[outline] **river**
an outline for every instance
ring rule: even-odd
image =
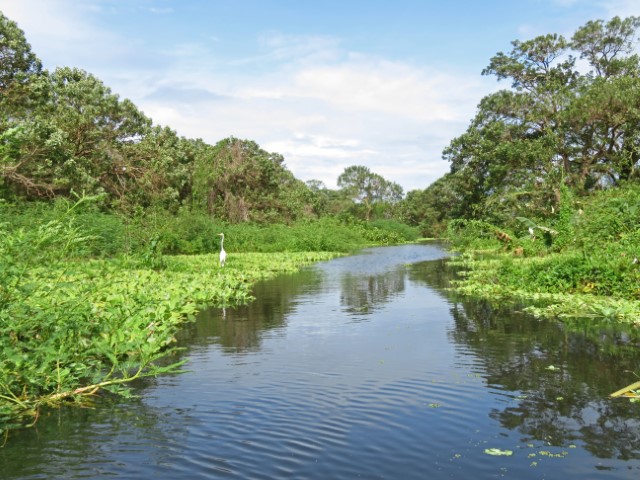
[[[436,244],[369,248],[359,254],[314,265],[299,272],[255,285],[256,301],[246,307],[205,310],[179,335],[188,362],[185,373],[144,380],[135,385],[135,399],[100,397],[92,408],[63,408],[44,412],[34,427],[12,433],[0,454],[1,479],[220,479],[445,479],[640,479],[640,404],[607,397],[612,392],[637,380],[630,371],[640,374],[640,338],[635,330],[583,322],[572,325],[534,319],[516,308],[493,308],[484,302],[456,296],[447,289],[455,272],[442,260],[448,253]]]

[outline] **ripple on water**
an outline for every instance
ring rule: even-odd
[[[117,403],[86,413],[73,409],[75,418],[39,424],[37,434],[26,434],[21,450],[0,450],[0,478],[8,463],[20,464],[26,451],[32,463],[7,479],[75,478],[268,479],[291,478],[312,479],[393,478],[414,479],[467,478],[637,478],[638,462],[626,464],[615,457],[598,459],[579,443],[564,459],[540,456],[547,439],[522,440],[523,435],[533,436],[547,415],[562,422],[574,438],[596,437],[617,420],[632,449],[637,437],[635,425],[616,410],[621,405],[589,402],[569,414],[546,404],[541,412],[520,402],[520,392],[509,390],[510,378],[500,376],[505,369],[519,375],[530,357],[522,331],[510,337],[511,327],[494,332],[486,321],[473,322],[476,313],[432,290],[425,276],[429,268],[407,269],[404,264],[442,256],[442,250],[404,245],[390,250],[374,249],[361,256],[339,259],[316,266],[316,274],[303,277],[313,280],[297,289],[296,277],[287,277],[282,288],[266,287],[253,307],[206,318],[201,326],[207,337],[194,339],[189,355],[188,373],[146,382],[141,399]],[[551,333],[530,344],[557,353]],[[494,457],[484,454],[486,447],[513,450],[511,457]],[[517,415],[532,423],[534,431],[526,431],[525,424],[508,425]],[[532,391],[538,379],[524,384]],[[584,398],[587,379],[579,386]]]

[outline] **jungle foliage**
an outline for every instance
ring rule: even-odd
[[[363,167],[347,167],[342,177],[347,178],[355,168],[360,175],[345,181],[342,189],[330,190],[316,180],[307,184],[299,180],[287,169],[282,155],[264,150],[253,140],[227,137],[212,145],[201,140],[178,136],[172,128],[156,125],[129,100],[121,98],[94,75],[74,67],[60,67],[51,72],[44,69],[18,26],[0,12],[0,198],[10,202],[51,201],[62,198],[73,199],[75,194],[99,195],[101,211],[134,216],[149,208],[175,213],[186,209],[205,213],[217,222],[238,223],[287,223],[329,215],[344,214],[366,220],[391,217],[402,197],[402,188]]]
[[[496,298],[528,297],[534,300],[533,310],[539,314],[596,316],[636,321],[640,316],[640,222],[640,60],[634,49],[640,17],[588,22],[569,39],[552,34],[512,43],[512,52],[496,54],[483,73],[511,81],[511,87],[483,98],[466,132],[453,140],[443,153],[451,171],[424,190],[408,192],[361,165],[346,168],[333,191],[318,181],[301,182],[287,169],[282,155],[266,151],[253,141],[229,137],[212,144],[182,137],[168,127],[156,125],[128,100],[121,98],[90,73],[69,66],[46,71],[16,24],[0,13],[0,332],[0,431],[23,423],[23,419],[36,417],[41,406],[84,397],[99,388],[126,393],[125,383],[136,377],[178,370],[181,364],[159,359],[171,355],[175,330],[203,304],[230,304],[249,300],[249,285],[256,279],[363,246],[416,240],[417,235],[447,237],[455,249],[485,251],[482,256],[466,254],[459,257],[468,271],[460,290]],[[228,267],[217,267],[218,236],[225,231]]]
[[[459,291],[496,300],[533,300],[533,305],[527,308],[538,315],[564,317],[591,317],[627,321],[640,325],[640,185],[636,183],[599,191],[587,198],[576,199],[566,185],[561,188],[561,202],[559,211],[543,225],[524,217],[518,217],[518,222],[511,230],[482,220],[462,219],[448,223],[448,237],[453,247],[466,252],[456,260],[468,272],[458,286]]]
[[[329,252],[243,253],[229,252],[229,259],[225,268],[219,267],[216,255],[164,256],[153,238],[140,254],[90,260],[86,258],[91,243],[99,239],[97,235],[87,235],[80,207],[91,199],[83,199],[52,219],[34,226],[9,228],[8,223],[0,223],[0,333],[0,433],[36,420],[42,407],[68,401],[84,402],[99,390],[129,395],[128,383],[137,378],[178,371],[182,364],[172,355],[175,351],[174,336],[180,326],[205,305],[231,306],[249,301],[251,285],[256,281],[279,273],[295,271],[301,266],[336,256]]]
[[[100,196],[84,196],[73,202],[61,197],[52,203],[32,202],[0,203],[0,348],[4,352],[0,362],[0,434],[36,419],[42,407],[68,401],[84,402],[94,393],[104,390],[128,395],[128,382],[140,377],[178,371],[182,364],[173,359],[175,332],[204,305],[230,306],[251,301],[250,287],[255,281],[279,273],[295,271],[301,266],[329,258],[371,244],[403,242],[416,232],[408,227],[398,233],[395,221],[369,222],[354,220],[348,225],[332,216],[293,224],[214,223],[206,212],[184,210],[174,214],[162,209],[143,210],[137,215],[105,213],[99,207]],[[219,238],[216,233],[226,232],[227,265],[223,268],[218,265]]]
[[[450,172],[424,190],[409,192],[401,208],[406,221],[419,227],[424,235],[448,237],[453,247],[467,253],[458,259],[468,270],[459,290],[493,299],[524,298],[538,302],[531,308],[540,315],[602,317],[640,322],[640,58],[637,53],[637,35],[640,17],[614,18],[609,21],[591,21],[579,28],[569,40],[558,34],[543,35],[527,41],[513,40],[511,52],[495,54],[482,74],[509,81],[511,88],[500,90],[483,98],[466,132],[453,140],[442,154],[450,164]]]
[[[510,82],[510,88],[500,90],[481,99],[476,113],[465,133],[453,139],[442,155],[450,163],[450,172],[423,191],[409,192],[405,207],[406,218],[423,229],[427,233],[439,233],[450,219],[470,219],[487,221],[505,228],[518,228],[518,217],[527,217],[541,224],[552,221],[559,207],[561,185],[567,185],[577,198],[584,198],[599,190],[614,189],[640,180],[640,58],[637,53],[637,33],[640,26],[640,17],[615,18],[607,22],[600,20],[587,22],[568,39],[556,34],[542,35],[526,41],[513,40],[511,52],[497,52],[482,73]]]

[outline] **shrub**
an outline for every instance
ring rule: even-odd
[[[394,234],[400,237],[404,241],[415,241],[420,235],[419,229],[400,222],[395,220],[378,220],[371,222],[371,226],[380,230]]]
[[[497,248],[500,244],[495,233],[501,230],[494,225],[484,221],[476,220],[457,219],[449,222],[447,227],[446,238],[455,248],[476,249]]]
[[[584,248],[591,248],[595,245],[606,245],[613,241],[620,241],[640,230],[640,185],[629,184],[623,187],[601,191],[595,194],[585,205],[582,214],[578,216],[576,228],[579,234],[578,245]]]

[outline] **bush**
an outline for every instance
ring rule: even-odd
[[[380,230],[391,233],[398,236],[401,240],[406,242],[415,241],[420,235],[419,229],[397,221],[395,220],[377,220],[372,222],[371,221],[371,226]]]
[[[331,217],[300,221],[291,225],[243,223],[239,224],[228,224],[216,221],[204,213],[183,208],[174,214],[161,209],[139,209],[128,216],[102,212],[95,204],[88,200],[72,205],[64,200],[53,203],[36,203],[14,206],[0,203],[0,222],[5,221],[11,229],[28,228],[63,219],[71,221],[84,240],[74,251],[74,255],[80,257],[113,257],[124,255],[143,257],[156,263],[161,262],[161,254],[204,254],[220,251],[220,238],[217,234],[221,232],[225,233],[225,249],[231,252],[298,252],[302,251],[349,252],[369,244],[396,244],[417,239],[419,233],[417,229],[393,220],[380,220],[370,223],[351,218],[346,221]]]
[[[494,225],[484,221],[476,220],[457,219],[449,222],[446,233],[446,238],[455,248],[472,249],[479,249],[496,248],[500,246],[500,243],[496,236],[496,232],[501,230]]]
[[[595,245],[606,245],[612,242],[620,241],[640,230],[640,185],[629,184],[623,187],[601,191],[594,195],[584,206],[584,211],[578,216],[576,227],[578,234],[578,245],[583,248],[591,248]]]

